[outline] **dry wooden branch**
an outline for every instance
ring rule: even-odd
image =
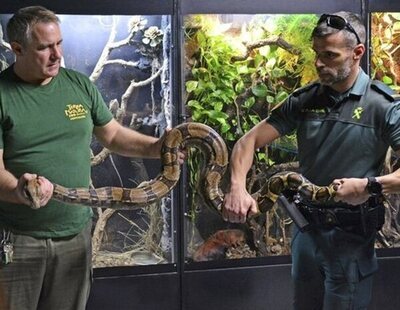
[[[298,55],[299,51],[286,41],[279,36],[275,37],[274,37],[267,39],[260,40],[256,42],[247,44],[246,47],[246,52],[244,55],[238,56],[233,56],[231,59],[232,62],[241,61],[246,60],[249,56],[251,52],[255,49],[268,45],[275,45],[284,49],[293,54]]]
[[[3,29],[1,25],[0,26],[0,46],[1,46],[11,51],[12,49],[11,50],[11,45],[7,42],[4,40],[3,35]]]
[[[129,44],[132,38],[135,34],[135,32],[130,32],[128,36],[124,39],[117,42],[114,42],[117,32],[117,21],[118,21],[117,17],[113,17],[113,22],[112,26],[108,40],[96,65],[92,73],[89,78],[94,83],[100,76],[103,70],[105,65],[109,63],[108,59],[110,54],[112,50],[123,46]]]
[[[98,220],[95,226],[95,227],[92,238],[92,253],[93,257],[92,260],[94,261],[102,243],[105,227],[107,223],[109,218],[114,214],[115,210],[113,209],[105,209],[104,211],[100,208],[98,208],[97,212],[98,210],[99,220],[101,217],[101,221]]]

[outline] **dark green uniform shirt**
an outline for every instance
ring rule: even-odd
[[[334,94],[332,89],[318,83],[314,83],[295,92],[277,108],[272,111],[270,116],[266,121],[276,128],[281,135],[285,135],[297,130],[298,156],[301,173],[312,182],[318,185],[329,185],[335,178],[350,177],[363,177],[379,175],[383,166],[385,156],[389,146],[396,150],[400,150],[400,107],[391,96],[393,92],[382,83],[370,80],[368,76],[361,69],[358,78],[350,91],[342,95]]]
[[[11,67],[0,73],[0,147],[4,152],[3,157],[6,168],[18,178],[25,172],[34,173],[44,176],[52,182],[68,187],[88,187],[90,180],[90,144],[94,126],[103,126],[112,119],[112,115],[107,108],[99,92],[86,76],[71,70],[61,68],[59,73],[49,84],[42,86],[32,85],[24,82],[18,78]],[[0,202],[0,227],[6,227],[18,232],[37,237],[60,237],[73,235],[80,232],[92,215],[91,209],[79,206],[69,206],[51,200],[48,205],[38,210],[31,210],[29,206]]]

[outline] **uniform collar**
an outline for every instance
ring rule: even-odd
[[[369,79],[368,75],[363,71],[361,67],[358,74],[356,80],[351,88],[347,91],[343,93],[339,93],[334,90],[328,86],[322,86],[320,90],[320,93],[325,93],[333,102],[330,104],[335,105],[343,101],[344,99],[350,97],[348,96],[353,96],[360,97],[364,94],[368,85]]]
[[[362,68],[360,67],[356,80],[353,85],[349,90],[345,92],[352,95],[361,96],[365,93],[369,80],[369,79],[368,75],[364,72]],[[323,85],[321,90],[324,91],[329,88],[329,86],[325,86]],[[335,91],[330,88],[334,93]]]
[[[369,76],[365,73],[361,67],[360,68],[359,73],[355,82],[352,88],[351,89],[349,94],[354,95],[360,97],[364,94],[368,85],[369,81]]]

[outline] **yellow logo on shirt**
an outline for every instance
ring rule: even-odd
[[[307,109],[302,109],[302,112],[306,112],[320,114],[325,114],[326,112],[327,111],[323,108],[311,108],[309,109],[305,108]]]
[[[88,112],[84,107],[82,104],[68,104],[66,109],[65,112],[66,116],[71,120],[75,120],[79,119],[86,118],[86,115]]]
[[[360,120],[362,112],[363,112],[363,108],[361,107],[357,107],[359,108],[354,109],[352,118],[355,119]]]

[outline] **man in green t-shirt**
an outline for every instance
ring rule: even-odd
[[[292,275],[294,286],[294,308],[299,310],[322,309],[326,310],[367,309],[371,296],[373,275],[377,269],[377,262],[374,248],[375,234],[383,223],[382,187],[387,193],[394,192],[390,185],[393,181],[394,176],[374,177],[381,173],[386,153],[389,145],[400,154],[400,105],[391,97],[393,92],[380,82],[370,80],[360,67],[360,60],[365,51],[366,30],[359,16],[349,12],[322,15],[312,33],[312,47],[315,53],[315,64],[319,77],[319,81],[299,89],[272,111],[270,116],[242,137],[234,147],[230,163],[231,169],[231,185],[224,202],[223,217],[232,222],[244,222],[247,216],[257,212],[256,202],[246,190],[246,175],[251,166],[255,150],[270,143],[279,137],[296,131],[298,147],[299,170],[307,179],[318,185],[338,184],[338,189],[335,201],[319,205],[303,200],[297,207],[310,224],[311,229],[307,231],[294,230],[292,238]]]
[[[163,139],[150,137],[124,127],[114,120],[96,87],[82,74],[60,67],[62,56],[62,38],[57,15],[41,6],[22,8],[11,18],[7,25],[8,38],[16,58],[15,63],[0,74],[0,229],[4,232],[2,236],[14,245],[13,262],[0,266],[0,305],[2,309],[67,309],[74,310],[85,309],[91,282],[91,208],[68,206],[60,202],[50,201],[53,188],[52,182],[68,187],[88,187],[90,179],[90,145],[92,134],[106,147],[116,153],[127,156],[159,158]],[[34,210],[29,207],[30,203],[24,193],[24,187],[27,181],[38,177],[42,196],[40,209]]]

